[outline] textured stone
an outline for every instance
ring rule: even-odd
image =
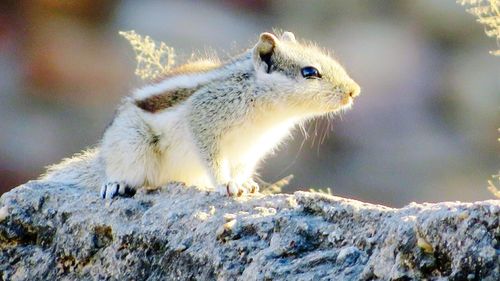
[[[0,278],[6,280],[288,280],[500,280],[500,200],[471,203],[411,204],[399,210],[316,193],[298,192],[294,194],[262,195],[233,199],[193,188],[173,184],[154,192],[139,191],[133,198],[118,198],[111,202],[100,199],[96,190],[74,186],[62,186],[51,182],[32,181],[3,195],[0,200]]]

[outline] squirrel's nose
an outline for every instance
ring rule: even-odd
[[[359,96],[361,90],[359,86],[356,83],[355,85],[351,87],[349,94],[349,95],[351,98],[355,98],[355,97]]]

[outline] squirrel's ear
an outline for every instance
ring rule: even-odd
[[[256,48],[258,51],[260,55],[265,55],[273,52],[275,47],[278,40],[273,34],[265,32],[260,35],[259,41],[256,46]]]
[[[281,40],[285,41],[296,42],[296,40],[294,34],[291,32],[285,31],[281,36]]]
[[[254,59],[259,66],[261,61],[268,65],[267,66],[267,73],[270,73],[272,62],[271,58],[273,54],[278,40],[273,34],[265,32],[261,34],[258,42],[254,49]]]

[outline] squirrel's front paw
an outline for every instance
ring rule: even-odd
[[[225,184],[221,184],[217,186],[216,191],[222,195],[226,195],[230,197],[235,197],[240,196],[244,193],[244,189],[243,188],[238,186],[235,182],[231,181]]]
[[[248,179],[247,181],[243,183],[243,187],[250,193],[258,193],[259,191],[259,185],[252,179]]]
[[[251,193],[255,193],[259,191],[259,185],[251,179],[240,185],[236,184],[235,182],[231,181],[218,187],[219,192],[222,194],[226,194],[231,197],[239,197],[245,194]]]
[[[104,184],[103,184],[101,188],[100,194],[101,198],[106,199],[111,199],[115,197],[116,196],[128,197],[132,197],[136,192],[136,190],[128,185],[122,182],[108,182]]]

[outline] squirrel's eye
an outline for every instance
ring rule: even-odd
[[[319,72],[316,68],[311,66],[308,66],[303,68],[302,67],[301,72],[302,76],[307,79],[317,78],[321,78],[321,74]]]

